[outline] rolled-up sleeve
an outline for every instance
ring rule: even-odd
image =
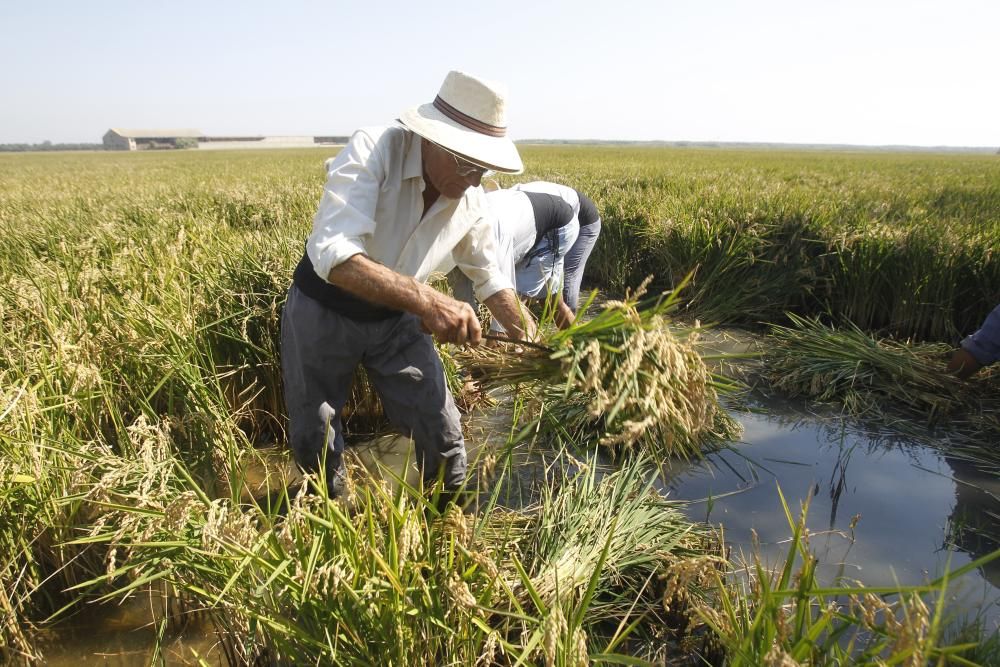
[[[980,329],[963,340],[961,344],[976,360],[979,364],[984,366],[992,364],[1000,360],[1000,304],[987,316]]]
[[[307,252],[315,271],[323,280],[327,280],[330,270],[356,254],[366,254],[366,244],[375,230],[374,217],[384,170],[375,142],[367,133],[358,130],[336,157],[327,164],[327,180],[317,213],[314,218],[313,229],[307,241]]]
[[[501,267],[501,258],[498,251],[493,222],[488,215],[484,215],[469,231],[453,249],[452,254],[456,265],[470,280],[473,284],[477,299],[482,302],[494,294],[504,289],[513,289],[512,276],[508,277]]]

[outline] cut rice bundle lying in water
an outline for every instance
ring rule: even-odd
[[[684,328],[671,325],[666,316],[677,304],[676,291],[641,301],[642,287],[637,294],[622,301],[608,301],[597,316],[546,336],[544,345],[520,350],[483,347],[461,353],[463,363],[479,376],[484,386],[517,385],[535,396],[536,417],[525,432],[535,429],[582,445],[595,440],[616,450],[638,447],[660,459],[667,456],[697,457],[706,444],[736,438],[740,432],[738,424],[718,405],[718,390],[732,388],[731,382],[710,372],[696,347],[700,325]]]
[[[772,325],[763,359],[765,377],[779,390],[841,405],[852,416],[879,418],[887,412],[904,410],[926,416],[929,421],[937,421],[948,415],[978,431],[1000,431],[1000,404],[994,399],[1000,374],[983,372],[971,381],[963,381],[945,372],[950,346],[943,344],[901,342],[888,339],[877,339],[852,324],[839,328],[826,325],[815,319],[788,314],[792,327]]]

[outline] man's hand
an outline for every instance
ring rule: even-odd
[[[498,292],[485,299],[484,303],[512,340],[528,339],[533,340],[537,334],[537,326],[530,312],[517,298],[513,289],[506,289]]]
[[[448,296],[429,289],[427,295],[428,306],[418,314],[426,331],[433,334],[438,341],[459,344],[478,345],[482,339],[482,331],[476,314],[469,304],[454,299]]]
[[[555,316],[555,322],[560,330],[565,329],[572,325],[575,321],[575,314],[564,301],[561,292],[557,296],[557,300]]]
[[[950,373],[961,379],[968,379],[977,372],[982,367],[973,355],[963,348],[959,347],[954,352],[946,368],[946,372]]]

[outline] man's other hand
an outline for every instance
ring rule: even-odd
[[[523,339],[534,340],[537,335],[537,326],[528,308],[523,305],[515,294],[513,289],[503,289],[486,298],[484,302],[511,340],[519,340]]]

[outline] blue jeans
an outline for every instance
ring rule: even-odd
[[[515,288],[518,294],[536,299],[545,298],[548,294],[556,295],[565,283],[565,259],[568,255],[568,250],[574,247],[578,238],[579,226],[575,220],[540,238],[524,258],[514,265],[514,278]]]
[[[961,346],[971,354],[981,366],[985,366],[997,362],[1000,358],[1000,305],[998,305],[986,318],[979,330],[967,337],[961,342]]]
[[[579,304],[579,297],[584,270],[601,231],[601,221],[599,219],[592,224],[580,227],[577,240],[564,257],[564,272],[563,299],[570,309],[576,312]]]

